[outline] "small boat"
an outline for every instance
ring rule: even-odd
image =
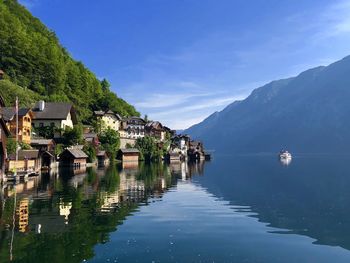
[[[283,150],[281,152],[280,150],[279,157],[281,159],[288,160],[292,159],[292,157],[291,153],[287,152],[289,151]]]

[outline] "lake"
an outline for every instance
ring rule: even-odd
[[[270,262],[350,262],[350,156],[298,155],[288,164],[280,162],[275,155],[257,155],[235,156],[215,154],[213,161],[190,164],[152,165],[127,166],[113,165],[105,169],[88,168],[86,172],[74,174],[66,170],[59,173],[44,174],[36,178],[31,178],[16,185],[5,184],[1,190],[0,239],[0,262],[66,262]]]

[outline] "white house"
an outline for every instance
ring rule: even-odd
[[[77,122],[76,113],[74,108],[71,103],[59,102],[51,102],[39,101],[36,106],[32,110],[33,113],[32,124],[33,127],[44,127],[49,126],[64,129],[68,127],[74,128],[73,127]]]
[[[145,136],[145,125],[146,123],[142,118],[133,116],[135,117],[130,117],[123,120],[122,130],[120,133],[121,137],[129,138],[134,139],[141,138]]]

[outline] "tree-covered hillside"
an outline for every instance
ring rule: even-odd
[[[110,89],[108,82],[98,80],[95,75],[80,62],[73,59],[64,47],[62,47],[54,32],[51,31],[15,0],[0,0],[0,67],[6,74],[6,78],[15,84],[2,83],[1,87],[5,86],[11,91],[11,87],[17,87],[17,93],[19,85],[24,90],[35,91],[27,94],[34,98],[35,96],[52,101],[69,101],[73,102],[77,109],[81,120],[89,120],[93,110],[106,109],[108,108],[124,116],[135,115],[140,116],[135,108],[116,96]]]

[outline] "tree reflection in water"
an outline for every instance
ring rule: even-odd
[[[58,173],[45,174],[14,185],[8,184],[4,185],[1,192],[0,229],[0,262],[7,262],[10,258],[10,252],[9,245],[11,237],[12,218],[14,209],[14,196],[16,192],[15,229],[13,248],[13,262],[79,262],[94,257],[93,249],[96,244],[108,242],[110,232],[116,231],[126,218],[138,210],[139,206],[148,204],[149,198],[160,198],[167,190],[176,185],[177,179],[186,179],[197,173],[202,174],[204,163],[199,163],[189,166],[184,163],[173,164],[169,165],[159,164],[146,165],[140,162],[139,166],[123,168],[118,165],[111,165],[106,169],[97,169],[89,168],[85,171],[76,172],[68,170],[63,170]]]

